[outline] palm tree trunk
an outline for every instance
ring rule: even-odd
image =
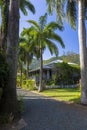
[[[84,13],[84,0],[78,0],[78,32],[79,40],[80,54],[80,60],[81,74],[81,84],[82,88],[81,95],[81,103],[83,104],[87,104],[87,59],[86,61],[87,57],[86,40],[86,30],[84,16],[85,18]]]
[[[8,29],[7,44],[7,48],[6,52],[7,56],[7,62],[10,68],[10,72],[8,80],[9,80],[8,82],[8,86],[6,86],[5,96],[6,108],[9,113],[11,113],[16,116],[18,113],[17,95],[16,92],[16,83],[17,67],[18,51],[18,47],[19,31],[19,7],[18,0],[10,0],[9,13]]]
[[[20,62],[20,86],[22,89],[22,62]]]
[[[43,91],[43,82],[42,84],[43,80],[43,59],[42,52],[42,48],[40,48],[40,81],[38,90],[39,92]]]
[[[27,53],[27,59],[26,63],[27,67],[26,74],[26,79],[30,78],[29,77],[29,55]]]
[[[26,66],[27,64],[26,75],[26,79],[30,78],[29,77],[29,62],[27,60]]]

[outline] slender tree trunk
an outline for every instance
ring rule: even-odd
[[[29,61],[27,61],[27,80],[29,77]]]
[[[85,21],[84,17],[85,19],[84,12],[84,0],[78,0],[78,32],[79,40],[80,54],[80,60],[81,74],[81,88],[82,86],[81,95],[81,103],[83,104],[87,104],[87,59],[86,61],[87,57],[86,40],[86,32]]]
[[[20,86],[22,89],[22,62],[20,62]]]
[[[16,83],[17,67],[18,51],[18,47],[19,31],[19,7],[18,0],[10,0],[9,13],[8,29],[7,44],[7,49],[6,53],[7,57],[7,62],[10,68],[10,73],[8,79],[9,80],[8,84],[5,89],[5,103],[6,109],[8,113],[12,113],[15,117],[18,113],[18,107],[17,100],[16,87]]]
[[[40,80],[39,87],[38,91],[40,92],[43,91],[43,59],[42,52],[42,48],[40,48]]]
[[[29,55],[27,53],[27,59],[26,63],[27,67],[26,74],[26,79],[30,78],[29,77]]]

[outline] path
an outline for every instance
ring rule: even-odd
[[[0,130],[87,130],[87,107],[82,106],[78,105],[71,104],[57,101],[40,95],[36,94],[32,92],[26,91],[19,89],[18,92],[18,94],[24,98],[24,103],[25,109],[24,107],[24,112],[20,121],[16,124],[11,126],[12,127],[7,126],[2,128],[0,128]]]
[[[78,105],[70,104],[62,102],[61,102],[47,98],[31,92],[20,90],[19,91],[19,96],[21,93],[24,97],[25,111],[23,114],[23,119],[26,123],[26,127],[20,130],[87,130],[87,111],[86,107],[85,107]]]

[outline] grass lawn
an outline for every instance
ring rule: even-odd
[[[42,92],[40,93],[43,95],[51,97],[57,100],[66,101],[76,103],[80,103],[80,89],[74,88],[62,88],[60,89],[51,89],[45,90]]]

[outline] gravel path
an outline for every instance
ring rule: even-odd
[[[26,123],[26,127],[21,129],[22,130],[87,130],[87,108],[83,106],[71,104],[66,103],[57,101],[55,100],[50,99],[46,97],[36,94],[35,93],[22,90],[18,90],[19,95],[23,95],[24,96],[25,112],[23,114],[23,119],[25,122]]]

